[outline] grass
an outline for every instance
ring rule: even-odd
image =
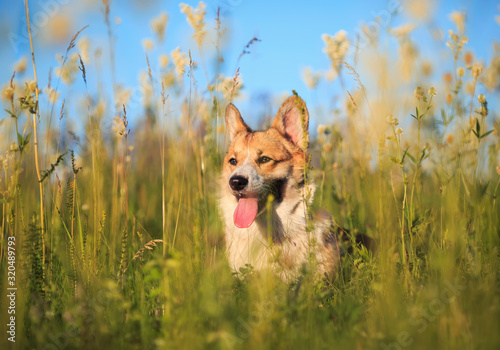
[[[353,252],[343,256],[337,275],[331,282],[315,280],[307,265],[300,279],[288,285],[276,279],[271,271],[257,272],[250,266],[234,274],[228,267],[224,254],[223,229],[217,207],[217,184],[225,144],[222,118],[225,105],[239,94],[239,71],[229,78],[215,76],[205,98],[195,82],[192,54],[172,53],[173,64],[166,66],[159,77],[148,71],[142,117],[134,124],[142,127],[129,130],[126,103],[119,106],[116,79],[113,72],[114,100],[103,113],[98,96],[104,92],[87,88],[87,78],[96,71],[86,68],[82,53],[75,67],[69,68],[78,32],[69,45],[57,80],[82,85],[86,91],[82,124],[84,131],[78,142],[64,142],[72,130],[52,122],[61,105],[60,121],[66,119],[64,102],[38,93],[37,82],[24,85],[15,75],[3,91],[7,118],[2,120],[0,195],[1,230],[0,273],[2,325],[10,323],[7,298],[10,237],[15,237],[16,343],[9,343],[5,330],[0,337],[1,348],[37,349],[118,348],[122,349],[205,348],[225,349],[284,348],[401,349],[405,348],[492,349],[500,345],[500,224],[499,183],[500,120],[485,102],[499,90],[487,88],[488,69],[468,60],[458,33],[451,36],[454,72],[443,86],[428,80],[405,83],[388,75],[374,81],[378,96],[355,66],[341,63],[349,58],[332,47],[327,49],[334,70],[343,75],[342,87],[353,77],[356,84],[345,96],[344,121],[338,118],[318,128],[318,136],[311,142],[312,166],[309,176],[318,186],[313,207],[329,210],[338,225],[377,239],[379,249],[373,253],[347,239],[343,248]],[[199,52],[205,33],[203,9],[182,8],[194,26]],[[181,118],[174,122],[168,111],[172,105],[179,106]],[[109,3],[105,1],[105,18],[112,47],[112,29],[108,19]],[[415,94],[394,92],[407,85],[415,87]],[[374,46],[376,60],[388,54]],[[113,130],[104,129],[114,114]],[[217,40],[220,38],[220,19],[216,18]],[[475,96],[480,87],[486,95]],[[189,75],[189,83],[178,78]]]

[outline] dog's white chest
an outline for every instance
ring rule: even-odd
[[[271,253],[271,247],[268,241],[261,234],[254,224],[252,226],[246,229],[240,229],[227,227],[226,232],[226,246],[228,259],[231,267],[237,271],[248,264],[252,265],[256,269],[262,269],[268,266]]]

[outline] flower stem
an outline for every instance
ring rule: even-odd
[[[39,184],[40,206],[41,239],[42,241],[42,273],[43,279],[45,282],[45,229],[44,214],[43,191],[43,184],[41,180],[40,165],[39,166],[38,149],[37,122],[36,118],[39,113],[38,104],[39,98],[37,76],[35,60],[31,30],[30,26],[29,11],[29,7],[28,0],[24,0],[26,18],[31,50],[33,66],[34,75],[34,79],[36,87],[35,90],[36,102],[35,113],[32,113],[33,123],[34,149],[36,172]]]

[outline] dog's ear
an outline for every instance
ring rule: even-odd
[[[242,132],[252,132],[251,128],[244,122],[239,111],[234,105],[230,103],[226,108],[225,119],[226,124],[226,128],[228,132],[231,143],[236,135]]]
[[[304,101],[299,96],[291,96],[283,103],[279,110],[271,127],[277,129],[280,133],[305,152],[307,150],[309,143],[308,125],[309,119],[308,112]]]

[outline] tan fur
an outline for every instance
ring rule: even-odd
[[[339,259],[336,236],[332,233],[330,217],[325,217],[315,220],[311,232],[306,232],[307,214],[305,198],[313,199],[315,187],[312,183],[304,184],[304,170],[308,141],[308,113],[304,103],[300,98],[293,96],[285,101],[278,112],[271,128],[265,131],[253,131],[247,126],[236,108],[230,104],[226,110],[226,124],[231,142],[224,161],[220,187],[220,207],[225,225],[226,251],[231,268],[237,271],[249,263],[257,270],[271,268],[286,282],[297,278],[303,265],[308,263],[309,257],[313,256],[319,274],[331,276]],[[250,227],[243,229],[236,227],[233,221],[233,214],[238,202],[235,192],[229,186],[229,179],[235,174],[242,174],[249,178],[250,183],[245,191],[259,198],[259,213]],[[267,211],[266,205],[269,193],[278,196],[272,203],[270,216]],[[262,156],[269,157],[271,161],[259,163]],[[237,161],[236,165],[229,164],[232,157]],[[268,228],[269,218],[272,224]]]

